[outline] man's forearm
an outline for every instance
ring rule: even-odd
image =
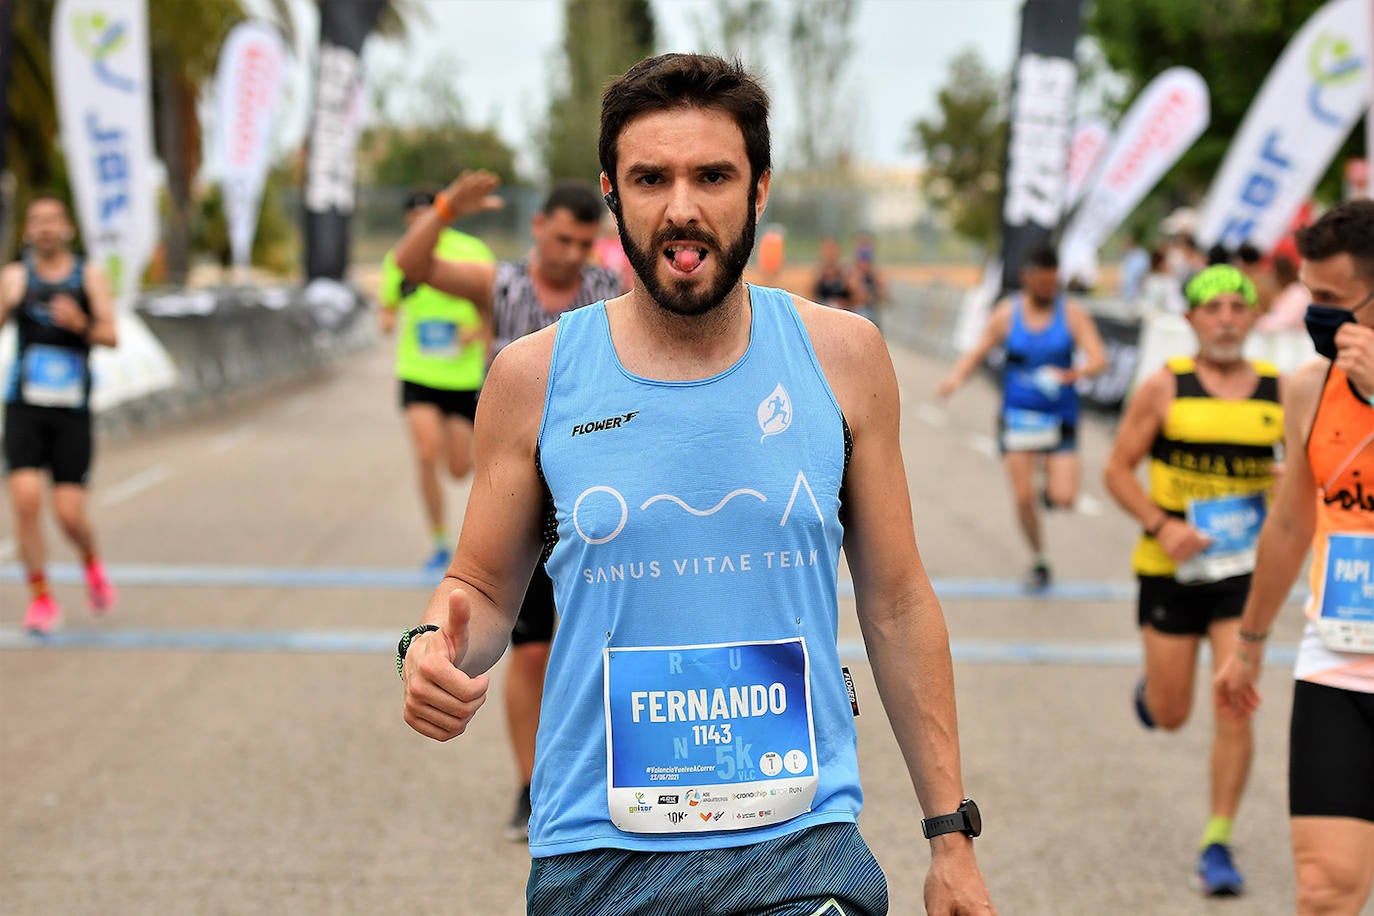
[[[1295,527],[1276,519],[1263,527],[1257,546],[1258,561],[1252,577],[1249,593],[1241,619],[1241,630],[1247,633],[1261,634],[1269,631],[1305,562],[1309,537]]]
[[[427,283],[431,272],[434,251],[445,222],[432,207],[419,216],[412,224],[393,251],[395,263],[409,281],[416,283]]]
[[[952,813],[963,798],[952,664],[944,618],[932,589],[927,584],[908,600],[909,606],[865,617],[864,636],[877,687],[908,768],[915,792],[926,817]]]

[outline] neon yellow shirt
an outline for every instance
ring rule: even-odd
[[[400,309],[396,366],[396,375],[403,380],[435,389],[471,391],[479,389],[484,379],[486,360],[485,348],[481,341],[463,342],[463,336],[481,327],[481,318],[475,305],[469,300],[448,295],[425,285],[410,288],[390,251],[384,257],[379,295],[383,308]],[[449,229],[443,229],[435,248],[435,255],[446,259],[494,263],[495,259],[487,245],[475,237]]]

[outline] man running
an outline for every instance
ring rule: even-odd
[[[410,283],[395,263],[394,251],[387,251],[382,268],[379,321],[383,333],[391,334],[400,320],[395,369],[401,384],[400,399],[415,454],[421,499],[432,536],[432,551],[422,568],[437,575],[447,569],[451,556],[444,516],[444,501],[439,469],[441,455],[453,479],[461,480],[472,468],[472,423],[486,366],[490,321],[470,299],[449,295],[425,283]],[[486,263],[496,260],[486,245],[475,237],[441,225],[433,245],[440,257]],[[435,199],[433,190],[418,187],[407,196],[404,218],[407,228],[431,209]]]
[[[1248,719],[1260,704],[1257,682],[1268,632],[1312,548],[1307,622],[1298,652],[1289,750],[1289,805],[1300,914],[1358,914],[1369,898],[1374,879],[1374,490],[1374,232],[1374,201],[1353,201],[1338,205],[1296,236],[1303,262],[1299,273],[1312,298],[1305,323],[1320,356],[1293,372],[1287,390],[1285,472],[1259,539],[1257,565],[1240,624],[1240,641],[1215,679],[1216,699],[1223,712]]]
[[[1273,481],[1272,463],[1283,434],[1282,382],[1275,366],[1246,361],[1241,353],[1256,316],[1256,293],[1251,281],[1233,266],[1213,266],[1201,272],[1185,287],[1189,321],[1197,340],[1197,356],[1174,358],[1142,383],[1123,416],[1104,476],[1108,491],[1145,530],[1132,560],[1139,582],[1138,619],[1144,645],[1145,674],[1136,687],[1135,708],[1142,725],[1172,731],[1182,727],[1190,714],[1199,644],[1207,637],[1215,666],[1235,652],[1240,615],[1253,571],[1255,546]],[[1210,817],[1202,836],[1196,869],[1201,890],[1209,896],[1232,896],[1243,891],[1244,881],[1231,856],[1231,830],[1252,759],[1252,736],[1249,722],[1219,715],[1215,721],[1210,770]],[[1149,491],[1138,482],[1135,468],[1149,457]]]
[[[15,514],[19,555],[25,567],[32,596],[23,625],[33,633],[49,633],[61,618],[61,609],[49,591],[46,575],[46,551],[40,524],[44,470],[52,479],[52,510],[59,527],[83,559],[89,607],[98,614],[112,609],[116,594],[98,556],[95,533],[87,513],[86,489],[93,451],[89,355],[92,345],[117,345],[114,309],[109,284],[102,269],[70,251],[75,232],[62,199],[45,193],[35,198],[27,208],[23,235],[29,249],[23,261],[6,266],[0,278],[0,326],[13,315],[16,325],[17,348],[10,378],[5,381],[4,453],[8,471],[8,490]]]
[[[1041,592],[1051,584],[1051,570],[1044,548],[1036,502],[1042,501],[1046,508],[1070,509],[1077,500],[1081,470],[1076,437],[1080,402],[1074,386],[1078,379],[1098,374],[1106,368],[1105,352],[1094,322],[1086,311],[1059,291],[1057,254],[1051,246],[1041,246],[1030,250],[1021,270],[1021,291],[1002,301],[992,312],[981,340],[958,361],[936,392],[944,400],[960,387],[996,346],[1006,348],[1002,406],[998,419],[998,442],[1011,486],[1018,520],[1033,557],[1026,588]],[[1038,499],[1034,484],[1037,464],[1043,464],[1045,484]],[[1074,368],[1076,350],[1085,354],[1082,366]]]
[[[860,803],[852,708],[837,655],[837,565],[843,536],[872,667],[927,820],[932,850],[925,905],[934,914],[992,912],[971,846],[981,822],[962,790],[950,656],[943,616],[916,550],[909,503],[890,498],[905,487],[895,375],[877,328],[853,315],[740,281],[770,184],[766,93],[741,69],[714,57],[671,54],[642,61],[609,86],[603,97],[600,140],[602,186],[638,279],[631,294],[566,314],[556,326],[509,345],[492,365],[477,424],[477,480],[452,568],[404,645],[405,720],[436,741],[462,734],[486,695],[486,672],[502,655],[528,573],[544,551],[562,612],[548,676],[560,693],[560,713],[540,721],[527,905],[534,914],[886,913],[886,881],[855,827]],[[786,423],[765,410],[779,394],[791,405]]]
[[[587,264],[604,210],[601,198],[588,186],[567,183],[552,190],[530,226],[535,245],[525,260],[495,264],[483,259],[469,259],[435,250],[433,237],[447,221],[499,206],[499,199],[492,196],[497,186],[496,177],[486,172],[469,172],[456,179],[435,202],[432,213],[421,213],[395,251],[407,275],[439,290],[479,302],[491,316],[497,352],[516,339],[553,324],[566,311],[619,295],[624,290],[616,272]],[[506,714],[520,785],[506,836],[515,842],[527,839],[530,813],[530,790],[543,685],[556,618],[552,583],[541,565],[536,566],[511,635],[512,653],[505,694]]]

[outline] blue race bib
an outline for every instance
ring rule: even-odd
[[[1212,582],[1250,573],[1254,568],[1257,541],[1267,510],[1264,493],[1255,493],[1191,501],[1187,508],[1187,522],[1213,540],[1203,552],[1179,566],[1176,577],[1181,583]]]
[[[75,408],[84,406],[86,399],[86,361],[83,353],[63,347],[33,344],[25,349],[22,370],[22,398],[25,403],[37,406]]]
[[[1335,651],[1374,653],[1374,535],[1350,534],[1332,534],[1328,538],[1320,611],[1317,623],[1324,645]]]
[[[419,349],[423,356],[433,358],[452,358],[457,356],[461,348],[458,327],[455,322],[440,320],[419,321],[415,326],[416,337]]]
[[[1008,407],[1003,412],[1002,446],[1005,451],[1048,451],[1058,447],[1062,441],[1062,426],[1058,416],[1031,410]]]
[[[669,833],[739,830],[783,822],[809,811],[817,789],[818,775],[809,687],[809,660],[803,638],[778,641],[673,647],[607,648],[604,654],[604,681],[607,724],[608,803],[611,822],[624,832]]]

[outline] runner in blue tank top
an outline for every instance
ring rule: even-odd
[[[1044,548],[1036,501],[1050,508],[1070,509],[1077,500],[1081,473],[1076,440],[1079,406],[1074,384],[1080,378],[1095,375],[1106,369],[1105,350],[1090,314],[1059,292],[1057,255],[1052,247],[1042,246],[1029,251],[1021,272],[1022,289],[997,304],[978,343],[961,357],[937,391],[940,398],[948,398],[997,346],[1006,352],[1002,404],[997,423],[998,443],[1012,488],[1017,517],[1034,557],[1026,586],[1037,592],[1050,586],[1051,572]],[[1043,464],[1045,483],[1038,501],[1034,483],[1037,464]],[[1085,354],[1081,367],[1073,366],[1076,351]]]
[[[510,344],[493,363],[478,411],[475,483],[453,567],[398,650],[407,724],[437,741],[461,734],[486,697],[487,671],[502,655],[532,566],[545,555],[560,613],[547,682],[561,707],[541,720],[534,777],[528,912],[561,916],[635,914],[878,914],[888,912],[886,880],[855,826],[861,803],[852,714],[837,650],[839,550],[844,546],[875,678],[909,767],[932,847],[925,901],[931,913],[992,913],[971,846],[982,820],[962,788],[950,656],[943,616],[917,552],[909,504],[889,497],[905,488],[895,373],[876,327],[856,316],[741,281],[770,184],[766,94],[744,70],[713,57],[670,54],[640,62],[608,88],[603,99],[600,150],[603,188],[639,282],[630,294],[565,315],[557,325]]]

